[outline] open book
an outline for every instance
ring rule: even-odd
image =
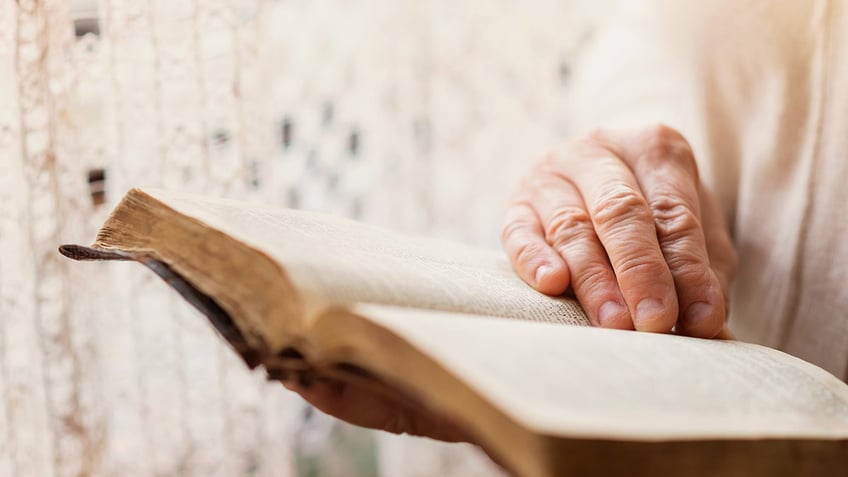
[[[522,282],[501,254],[437,240],[415,238],[331,216],[155,190],[131,190],[103,226],[93,247],[63,246],[61,252],[74,259],[136,260],[150,267],[204,314],[250,367],[263,366],[271,377],[293,372],[390,387],[457,424],[513,473],[525,476],[582,475],[848,475],[848,386],[819,368],[775,350],[745,343],[592,328],[576,301],[540,295]]]

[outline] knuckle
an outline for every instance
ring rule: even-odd
[[[610,144],[610,133],[605,129],[595,129],[571,140],[561,147],[560,157],[567,157],[584,158],[596,156],[603,151],[607,151]]]
[[[679,131],[664,124],[656,124],[646,129],[643,133],[644,146],[645,148],[643,156],[646,160],[667,162],[672,161],[676,162],[689,170],[696,171],[696,165],[693,152],[690,145],[686,139]]]
[[[591,207],[590,213],[596,228],[608,232],[622,225],[632,221],[652,222],[653,219],[646,200],[642,195],[631,187],[624,185],[620,185],[602,193],[597,200]]]
[[[511,191],[507,199],[504,213],[505,221],[508,221],[510,217],[517,215],[518,209],[520,209],[528,199],[527,195],[526,179],[522,179]]]
[[[517,185],[513,188],[511,198],[510,196],[511,205],[516,206],[524,205],[533,188],[534,175],[532,173],[523,177],[518,181]]]
[[[533,260],[539,257],[545,251],[544,247],[541,243],[525,242],[518,246],[514,258],[515,264],[520,267],[525,266],[533,262]]]
[[[658,236],[661,244],[665,242],[674,242],[698,236],[701,232],[702,227],[700,218],[695,211],[681,200],[663,193],[651,199],[650,207],[657,230]]]
[[[667,276],[666,265],[649,254],[646,254],[639,250],[634,250],[629,254],[619,259],[614,265],[616,271],[616,275],[622,280],[632,280],[638,277],[650,277],[653,281],[660,277]],[[643,280],[636,280],[637,283]]]
[[[545,237],[554,248],[558,248],[580,236],[584,236],[594,231],[590,216],[583,208],[574,206],[566,206],[558,209],[552,214],[552,217],[545,226]]]
[[[691,284],[695,283],[702,284],[708,284],[711,280],[712,272],[707,262],[700,256],[696,253],[689,251],[680,251],[668,255],[666,262],[675,280],[685,284]]]
[[[553,168],[534,175],[528,182],[528,192],[533,195],[534,202],[545,199],[551,191],[555,191],[560,188],[560,181],[558,173]]]
[[[509,220],[503,224],[501,231],[501,242],[505,244],[511,242],[521,231],[526,225],[526,224],[519,220]]]
[[[572,277],[572,286],[575,291],[583,295],[589,293],[593,290],[598,290],[607,285],[610,279],[610,273],[606,267],[599,264],[588,267],[580,273]]]
[[[608,142],[609,136],[609,131],[604,128],[596,128],[589,131],[583,136],[579,139],[587,143],[596,145],[599,144],[604,144]]]
[[[650,125],[645,128],[646,133],[658,137],[681,138],[682,134],[680,133],[674,128],[662,122],[657,122]]]
[[[688,143],[682,134],[674,128],[662,123],[657,123],[646,128],[643,133],[646,139],[648,144],[659,150],[668,150],[685,144],[688,148]]]
[[[550,174],[552,170],[554,170],[561,154],[558,149],[550,149],[539,157],[534,163],[531,169],[531,176],[533,177],[546,176]]]

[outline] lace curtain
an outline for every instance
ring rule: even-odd
[[[314,414],[300,400],[247,370],[196,313],[145,270],[125,264],[75,264],[62,259],[55,251],[60,242],[90,242],[99,224],[127,188],[138,185],[172,188],[336,213],[416,233],[428,233],[496,247],[503,194],[532,157],[568,133],[566,97],[573,61],[590,34],[603,1],[588,8],[571,1],[331,0],[0,0],[0,381],[0,476],[295,475],[368,475],[378,469],[385,475],[469,475],[495,472],[473,449],[375,434],[341,425]]]

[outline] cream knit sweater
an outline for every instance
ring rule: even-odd
[[[843,379],[848,379],[848,0],[714,0],[706,1],[650,0],[625,2],[610,28],[600,33],[596,46],[586,54],[574,97],[579,127],[640,125],[659,121],[680,129],[690,141],[700,164],[703,181],[719,195],[741,259],[731,302],[731,327],[741,339],[777,347],[823,367]]]

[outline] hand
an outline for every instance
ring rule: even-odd
[[[549,295],[561,295],[570,287],[595,326],[655,332],[670,332],[699,337],[727,337],[728,290],[736,265],[735,252],[717,200],[700,182],[692,150],[682,134],[664,125],[631,132],[597,131],[551,152],[537,163],[530,176],[521,183],[508,208],[502,236],[503,245],[517,273],[530,285]]]
[[[401,433],[427,437],[448,442],[472,442],[471,437],[450,421],[432,412],[425,407],[410,399],[400,395],[395,389],[384,384],[374,378],[370,378],[368,384],[342,381],[333,379],[290,379],[283,380],[285,387],[297,393],[315,407],[325,413],[356,425],[400,434]]]

